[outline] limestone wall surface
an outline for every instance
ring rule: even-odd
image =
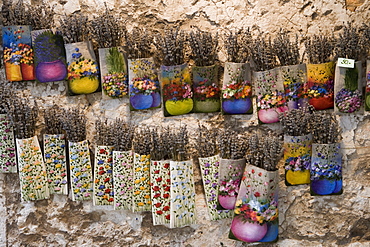
[[[53,195],[51,199],[21,204],[18,174],[0,174],[0,246],[91,246],[178,247],[248,246],[228,238],[231,219],[210,221],[207,215],[207,209],[200,175],[199,166],[195,162],[196,204],[198,224],[178,229],[169,229],[163,226],[153,226],[150,213],[133,213],[126,211],[118,211],[102,206],[93,206],[91,201],[85,202],[72,202],[67,196]],[[55,18],[78,11],[88,14],[90,17],[105,11],[105,4],[127,20],[127,27],[142,26],[159,30],[171,24],[179,24],[185,31],[196,25],[201,29],[215,32],[233,28],[250,27],[255,31],[259,30],[273,34],[283,28],[299,35],[316,34],[320,31],[338,33],[346,21],[355,24],[368,23],[370,19],[370,1],[365,0],[171,0],[46,0],[44,4],[54,6],[57,14]],[[344,194],[336,196],[312,197],[307,185],[285,187],[282,166],[280,167],[279,218],[279,242],[263,246],[282,246],[286,247],[307,246],[370,246],[370,207],[369,203],[370,191],[370,117],[366,115],[356,115],[338,116],[343,130],[344,166],[343,170]],[[249,125],[241,116],[231,116],[225,117],[219,114],[191,114],[184,116],[164,118],[161,109],[129,113],[128,100],[103,100],[100,93],[76,96],[66,96],[66,84],[62,82],[39,84],[32,82],[14,83],[14,88],[21,97],[30,97],[36,99],[40,107],[50,106],[55,103],[63,107],[78,106],[85,110],[88,118],[88,139],[93,140],[95,119],[102,117],[113,119],[119,117],[129,119],[137,124],[175,124],[184,123],[188,125],[190,132],[195,134],[199,121],[216,127],[223,121],[238,121],[243,125]],[[221,51],[220,60],[225,63],[225,56]],[[277,124],[260,128],[278,128]],[[32,4],[41,4],[41,0],[34,0]],[[0,73],[4,79],[4,69]],[[39,129],[44,124],[40,120]]]

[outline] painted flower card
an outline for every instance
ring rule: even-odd
[[[127,63],[125,55],[121,47],[114,47],[110,48],[100,48],[99,51],[100,66],[101,72],[101,85],[103,93],[103,98],[107,99],[112,98],[121,98],[128,95],[128,82]]]
[[[47,177],[49,185],[50,194],[59,194],[68,195],[67,169],[66,146],[65,134],[43,134],[44,157],[46,166],[47,173]]]
[[[240,185],[243,174],[245,168],[246,162],[245,158],[236,160],[230,159],[220,159],[219,180],[219,184],[217,196],[218,201],[218,205],[217,209],[222,210],[230,210],[234,209],[239,189],[240,189]]]
[[[31,32],[32,38],[32,42],[34,50],[35,70],[36,80],[43,83],[47,82],[61,81],[67,78],[67,72],[66,57],[64,45],[63,36],[50,30],[38,30]]]
[[[34,52],[32,47],[31,32],[31,26],[5,26],[2,29],[3,52],[6,77],[7,81],[22,81],[35,80],[34,56]]]
[[[367,60],[366,67],[366,81],[365,98],[365,109],[366,111],[370,111],[370,60]]]
[[[362,106],[362,98],[363,100],[362,91],[362,61],[358,61],[354,63],[354,68],[347,68],[336,66],[335,72],[334,95],[335,95],[334,102],[334,111],[337,113],[352,113],[359,112]]]
[[[67,76],[69,95],[73,95],[88,94],[96,92],[100,89],[99,76],[99,69],[98,64],[96,60],[93,48],[91,41],[86,42],[79,42],[77,43],[65,44],[65,48],[66,52],[68,74]]]
[[[307,70],[305,64],[299,64],[297,65],[284,66],[280,67],[282,80],[283,80],[285,99],[286,97],[286,105],[288,106],[289,110],[293,109],[297,109],[300,107],[305,107],[308,103],[304,93],[304,87],[306,82],[307,76]]]
[[[339,143],[334,143],[332,144],[313,144],[312,147],[311,174],[311,182],[310,187],[311,191],[311,195],[338,195],[343,193],[342,184],[342,157],[340,145]]]
[[[311,162],[312,142],[312,134],[302,136],[284,136],[284,150],[285,172],[285,184],[288,186],[295,185],[306,184],[310,183],[310,166]]]
[[[181,64],[183,65],[170,66],[166,66],[162,65],[160,69],[160,80],[162,88],[162,93],[164,108],[163,107],[165,117],[169,116],[173,116],[186,114],[192,112],[194,104],[193,101],[193,94],[191,80],[191,76],[189,68],[187,64]]]
[[[151,181],[151,195],[152,205],[153,225],[168,225],[169,227],[170,221],[170,190],[171,186],[170,173],[170,161],[166,160],[162,161],[151,161],[150,175]]]
[[[233,215],[231,210],[217,210],[218,200],[218,192],[219,186],[218,182],[219,178],[219,171],[220,159],[219,154],[215,156],[203,158],[199,158],[199,161],[204,189],[205,193],[209,216],[211,220],[217,220],[225,218],[229,218]]]
[[[253,114],[252,93],[252,87],[251,80],[250,67],[249,63],[234,63],[228,62],[225,64],[224,79],[222,90],[222,112],[225,114]]]
[[[47,174],[45,165],[38,140],[36,136],[30,138],[24,139],[16,139],[17,152],[19,172],[21,193],[21,200],[24,201],[40,200],[49,198],[49,189],[47,179]]]
[[[133,155],[132,151],[113,151],[113,177],[114,199],[114,209],[117,210],[123,209],[128,210],[133,210]]]
[[[87,140],[79,142],[69,142],[68,146],[69,148],[70,177],[72,200],[74,201],[89,200],[92,198],[93,188],[92,173],[92,169],[90,157],[90,152]]]
[[[151,204],[150,171],[150,165],[151,161],[150,159],[150,155],[141,155],[134,152],[133,169],[134,174],[133,179],[133,211],[136,212],[151,211]]]
[[[94,180],[94,192],[93,201],[94,205],[113,205],[114,201],[113,178],[113,152],[114,146],[96,146],[95,153],[95,157]]]
[[[195,188],[193,178],[193,167],[192,161],[170,161],[170,168],[171,184],[170,195],[171,199],[170,212],[170,227],[173,228],[188,226],[196,223],[195,206]]]
[[[279,175],[278,171],[268,171],[252,165],[247,165],[243,177],[235,207],[234,216],[229,234],[229,238],[250,243],[257,242],[273,242],[277,240],[278,236],[278,189]]]
[[[198,66],[192,68],[193,83],[194,101],[194,112],[199,112],[203,113],[216,112],[220,111],[221,104],[220,101],[220,96],[221,92],[218,81],[218,66],[214,65],[210,66],[206,66],[202,67]]]
[[[16,152],[14,136],[13,129],[11,122],[8,117],[7,114],[0,114],[0,154],[1,152],[0,159],[0,173],[16,173],[17,171],[16,156]]]
[[[335,62],[327,62],[329,63],[315,64],[307,64],[307,82],[305,91],[309,99],[309,103],[317,110],[322,110],[332,108],[334,107],[334,84],[335,66]]]
[[[279,114],[288,110],[288,108],[286,105],[287,99],[286,101],[284,90],[284,86],[281,78],[281,74],[279,68],[277,68],[266,71],[253,72],[253,79],[255,87],[255,91],[257,96],[257,102],[258,118],[260,122],[265,124],[274,123],[279,121]]]
[[[158,77],[153,58],[141,58],[137,59],[128,59],[129,75],[129,84],[130,106],[130,110],[143,110],[153,108],[157,108],[161,106],[161,102],[160,89]]]

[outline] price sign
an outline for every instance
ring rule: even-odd
[[[339,67],[350,68],[354,68],[355,64],[355,60],[353,59],[342,58],[338,58],[337,66]]]

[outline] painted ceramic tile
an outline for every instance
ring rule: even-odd
[[[220,160],[219,180],[218,197],[218,205],[217,209],[222,210],[226,210],[224,209],[230,210],[234,209],[236,200],[240,186],[241,181],[245,167],[246,162],[244,158],[239,160],[223,159]]]
[[[152,205],[153,225],[170,225],[170,190],[171,186],[170,173],[170,161],[164,160],[166,161],[151,161],[150,175],[151,181],[151,193]]]
[[[208,208],[209,216],[211,220],[217,220],[225,218],[228,218],[232,216],[232,210],[217,210],[218,199],[217,199],[219,186],[218,182],[219,178],[219,171],[220,157],[218,155],[204,158],[199,158],[199,162],[201,171],[204,190],[205,191],[206,201]]]
[[[138,59],[132,59],[128,60],[129,74],[129,83],[130,105],[130,110],[143,110],[152,108],[156,108],[161,106],[161,102],[160,89],[158,77],[155,66],[153,58],[142,58]]]
[[[192,112],[193,108],[193,94],[191,82],[191,77],[188,65],[184,63],[183,65],[171,66],[164,66],[162,65],[160,69],[161,71],[160,79],[162,88],[163,101],[164,105],[164,116],[170,116],[181,115],[186,114]]]
[[[47,177],[49,185],[50,194],[60,194],[67,195],[68,193],[67,171],[66,162],[66,142],[64,134],[58,134],[52,135],[48,134],[44,134],[43,137],[44,152],[44,156],[46,167],[47,173]]]
[[[370,60],[367,60],[366,71],[366,83],[365,100],[365,109],[366,111],[370,111]]]
[[[278,236],[278,188],[279,176],[278,171],[267,171],[255,166],[247,165],[245,170],[240,189],[234,212],[234,217],[231,226],[229,238],[251,243],[252,242],[272,242],[277,240]]]
[[[253,72],[253,81],[254,81],[257,98],[258,118],[261,123],[266,123],[266,124],[278,122],[279,120],[279,114],[289,109],[286,105],[286,100],[284,90],[284,86],[281,77],[280,68],[276,68],[268,71]]]
[[[0,154],[1,152],[0,159],[0,172],[3,173],[17,173],[16,154],[15,143],[13,129],[12,125],[7,115],[8,114],[0,114]]]
[[[70,173],[70,177],[72,196],[72,200],[75,201],[88,200],[92,198],[93,188],[91,160],[90,159],[90,153],[87,140],[79,142],[69,142],[69,153]]]
[[[128,95],[128,81],[127,64],[125,55],[121,47],[114,47],[112,48],[100,48],[99,51],[100,66],[101,72],[101,79],[103,95],[103,99],[116,98],[121,98]]]
[[[307,76],[307,70],[305,64],[297,64],[299,65],[284,66],[280,67],[284,88],[284,92],[286,99],[286,105],[288,106],[289,110],[293,109],[297,109],[300,107],[304,107],[308,104],[307,99],[304,94],[304,87],[306,82]]]
[[[350,113],[359,112],[362,106],[362,61],[357,61],[354,68],[345,68],[336,66],[335,71],[334,96],[335,94],[334,103],[334,112],[339,113]]]
[[[288,186],[293,185],[308,184],[310,181],[310,165],[311,161],[312,141],[312,135],[310,134],[305,136],[284,136],[284,149],[285,171],[285,184]]]
[[[60,34],[54,33],[50,30],[38,30],[31,32],[32,36],[32,42],[35,54],[34,58],[35,62],[35,70],[36,80],[43,83],[46,82],[61,81],[65,79],[67,75],[66,57],[65,53],[63,37]]]
[[[88,42],[79,42],[77,43],[65,44],[65,48],[66,52],[68,75],[67,74],[69,95],[73,95],[88,94],[93,93],[99,90],[100,86],[99,79],[99,69],[96,60],[92,44],[89,40]]]
[[[252,93],[252,87],[251,80],[250,67],[249,63],[232,63],[228,62],[225,64],[224,79],[222,90],[222,112],[225,114],[253,114]]]
[[[133,153],[130,151],[113,151],[113,166],[114,200],[114,209],[117,210],[123,209],[128,210],[133,210]]]
[[[196,223],[195,206],[195,190],[193,178],[193,172],[192,161],[170,161],[170,165],[171,187],[170,192],[171,198],[170,213],[171,211],[170,222],[170,227],[173,228],[187,226]]]
[[[46,168],[43,159],[37,136],[26,139],[16,139],[19,172],[21,193],[21,200],[24,201],[38,200],[45,199],[49,198],[49,190],[48,186]]]
[[[311,175],[311,195],[335,195],[342,194],[343,191],[342,186],[342,156],[340,146],[341,145],[336,143],[334,144],[313,144],[312,147]]]
[[[114,146],[96,146],[95,153],[95,157],[94,180],[94,195],[93,199],[94,205],[113,205],[114,201],[113,180],[113,152]]]
[[[199,112],[203,113],[216,112],[220,111],[221,104],[220,101],[221,92],[218,81],[218,66],[214,65],[213,66],[197,67],[192,68],[193,83],[194,101],[194,112]]]
[[[22,81],[35,80],[34,65],[34,53],[32,48],[31,35],[31,26],[7,26],[2,28],[3,51],[6,76],[8,81]]]
[[[134,173],[133,180],[134,181],[133,186],[133,212],[151,211],[151,205],[150,182],[150,155],[142,155],[134,153],[133,169]]]
[[[309,103],[317,110],[322,110],[332,108],[334,107],[334,82],[335,62],[327,62],[329,63],[317,64],[307,64],[307,80],[306,91],[309,99]]]

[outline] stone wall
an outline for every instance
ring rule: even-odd
[[[231,220],[227,219],[211,222],[208,217],[202,185],[199,174],[199,167],[195,163],[196,181],[196,205],[198,224],[179,229],[171,229],[161,226],[152,226],[150,213],[137,214],[126,211],[115,211],[102,206],[93,206],[91,201],[85,202],[72,202],[68,197],[55,195],[51,199],[21,204],[18,174],[0,174],[0,246],[159,246],[183,247],[244,246],[248,245],[227,238]],[[128,28],[141,25],[158,30],[175,23],[181,25],[186,30],[195,25],[204,30],[216,31],[244,27],[250,27],[255,31],[259,30],[273,34],[282,28],[300,35],[314,34],[320,31],[337,33],[348,20],[356,24],[367,23],[370,19],[370,1],[357,0],[248,0],[109,0],[106,5],[127,20]],[[370,240],[370,169],[368,163],[370,159],[370,118],[366,115],[338,116],[343,129],[344,165],[344,193],[339,196],[311,197],[308,186],[285,187],[283,171],[280,166],[280,189],[279,200],[280,214],[279,241],[271,246],[370,246]],[[180,122],[188,124],[191,133],[195,132],[199,121],[216,126],[225,121],[238,121],[243,125],[249,124],[242,116],[232,116],[224,117],[218,114],[192,114],[178,117],[164,118],[161,109],[139,112],[129,113],[127,100],[103,100],[100,93],[70,97],[66,97],[66,87],[64,83],[37,84],[33,82],[14,83],[14,87],[22,97],[31,97],[36,99],[41,107],[49,106],[55,103],[64,107],[77,106],[85,109],[88,119],[88,139],[93,140],[95,119],[102,116],[112,119],[118,117],[130,119],[136,123],[176,124]],[[91,16],[104,12],[104,0],[50,0],[45,3],[55,6],[56,14],[55,21],[62,15],[80,11]],[[223,63],[226,57],[221,51],[220,57]],[[277,124],[262,128],[278,128]],[[41,0],[34,0],[33,4],[41,4]],[[39,129],[44,124],[40,120]],[[0,74],[4,79],[4,70]]]

